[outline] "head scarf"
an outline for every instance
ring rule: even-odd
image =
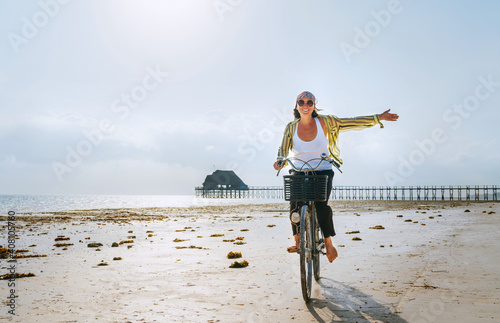
[[[296,101],[298,101],[302,98],[304,97],[308,97],[312,99],[315,103],[316,101],[315,97],[311,92],[307,91],[304,91],[298,95]]]

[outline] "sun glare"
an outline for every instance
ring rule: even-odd
[[[184,41],[195,38],[199,35],[205,33],[218,22],[218,18],[210,2],[188,1],[149,1],[145,2],[129,1],[110,1],[94,3],[94,10],[104,12],[115,26],[119,26],[123,34],[130,34],[141,35],[141,37],[152,39],[157,39],[160,34],[163,39],[171,41]]]

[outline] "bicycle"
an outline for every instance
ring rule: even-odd
[[[341,172],[337,163],[325,154],[321,154],[320,158],[312,159],[308,161],[304,161],[297,158],[292,158],[305,164],[300,168],[296,167],[290,158],[284,158],[279,161],[280,167],[286,161],[290,164],[293,169],[302,175],[284,175],[284,196],[286,201],[293,201],[304,202],[300,209],[300,226],[299,230],[300,238],[299,242],[300,260],[300,270],[302,294],[305,302],[309,302],[311,294],[312,280],[312,276],[317,282],[320,278],[320,260],[319,253],[326,255],[323,234],[320,229],[317,218],[316,211],[315,202],[320,201],[326,201],[328,197],[327,194],[328,175],[315,175],[315,172],[325,160],[334,166]],[[314,169],[309,163],[316,160],[321,160]],[[309,166],[305,170],[304,166]]]

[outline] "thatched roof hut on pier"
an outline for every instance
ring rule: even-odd
[[[228,170],[217,170],[206,177],[203,183],[203,190],[222,189],[229,189],[248,190],[248,186],[232,171]]]

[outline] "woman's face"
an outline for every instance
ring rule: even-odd
[[[297,109],[299,112],[301,116],[312,114],[315,109],[314,100],[308,97],[303,97],[297,101]],[[302,103],[302,107],[301,105]]]

